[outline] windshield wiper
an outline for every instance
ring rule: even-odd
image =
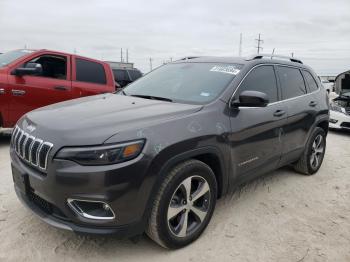
[[[147,99],[158,100],[170,102],[174,102],[172,101],[174,100],[167,98],[155,96],[145,95],[130,95],[130,96],[142,98]]]

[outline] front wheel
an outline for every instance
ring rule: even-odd
[[[217,185],[215,175],[209,166],[202,162],[197,160],[188,160],[175,167],[167,176],[163,182],[154,203],[146,232],[148,236],[160,245],[167,248],[179,248],[189,244],[197,239],[202,233],[208,224],[215,208],[217,193]]]
[[[311,175],[316,173],[319,169],[322,163],[325,154],[326,144],[326,134],[324,130],[320,127],[316,127],[309,139],[306,146],[303,154],[300,159],[296,162],[294,166],[295,170],[303,174],[307,175]]]

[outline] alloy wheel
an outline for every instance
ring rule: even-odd
[[[211,191],[208,183],[202,176],[190,176],[181,182],[173,194],[168,207],[167,216],[169,230],[174,236],[184,238],[182,237],[187,237],[197,231],[207,216],[209,210]]]
[[[316,136],[312,145],[311,152],[310,160],[310,164],[313,169],[317,169],[321,163],[324,153],[325,146],[323,136],[319,134],[319,135]]]

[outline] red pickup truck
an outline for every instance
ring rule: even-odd
[[[23,49],[8,52],[0,55],[0,127],[8,128],[13,127],[19,118],[26,113],[37,108],[63,101],[80,97],[111,92],[115,92],[115,83],[113,73],[110,67],[107,63],[75,55],[60,52],[44,50],[32,50]]]

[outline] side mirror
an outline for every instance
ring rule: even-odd
[[[265,107],[269,102],[268,98],[266,94],[258,91],[244,91],[239,95],[239,99],[234,101],[232,101],[232,106],[235,107]]]
[[[23,67],[22,67],[15,69],[12,73],[12,74],[17,76],[32,75],[39,75],[43,73],[42,65],[37,63],[28,63]]]

